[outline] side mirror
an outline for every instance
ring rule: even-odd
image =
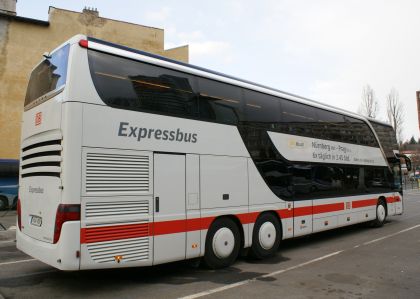
[[[407,171],[411,171],[412,169],[411,159],[407,156],[403,154],[395,153],[397,154],[395,154],[397,158],[403,158],[405,161],[407,169]]]

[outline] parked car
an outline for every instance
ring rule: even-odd
[[[0,159],[0,210],[11,209],[16,207],[18,196],[18,191],[19,169],[19,161],[10,159]]]

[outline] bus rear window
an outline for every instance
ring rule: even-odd
[[[59,88],[65,84],[66,80],[68,56],[69,52],[69,46],[68,44],[53,53],[50,58],[44,60],[32,71],[29,82],[26,95],[25,102],[25,106],[30,104],[40,97],[46,94]]]

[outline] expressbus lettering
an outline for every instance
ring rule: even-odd
[[[157,140],[184,142],[188,142],[197,143],[197,133],[186,133],[182,132],[179,128],[175,131],[176,130],[167,130],[155,129],[143,128],[134,126],[130,126],[129,122],[120,122],[118,132],[118,136],[131,137],[135,138],[139,141],[145,138],[149,139],[153,138]]]

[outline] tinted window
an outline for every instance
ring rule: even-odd
[[[246,123],[250,125],[259,126],[266,128],[270,130],[274,130],[278,127],[280,120],[281,113],[280,112],[280,107],[278,98],[264,94],[248,90],[244,90],[245,104],[245,115]]]
[[[318,123],[322,126],[319,128],[319,132],[323,138],[323,139],[327,139],[340,141],[345,142],[345,138],[344,137],[346,133],[346,124],[343,115],[339,114],[329,111],[318,109],[317,111],[318,119]]]
[[[306,105],[286,100],[281,100],[281,124],[279,129],[283,132],[288,134],[292,134],[308,136],[313,137],[313,127],[315,126],[317,117],[314,108]]]
[[[30,78],[27,90],[25,101],[25,106],[31,103],[40,97],[52,91],[57,89],[65,84],[66,80],[68,59],[69,49],[69,45],[65,45],[65,46],[54,52],[51,57],[46,59],[39,64],[32,72]]]
[[[198,116],[197,96],[194,90],[195,80],[193,76],[140,62],[120,57],[89,50],[89,62],[92,78],[99,95],[106,104],[118,108],[133,110],[146,111],[185,117],[194,117]]]
[[[199,101],[200,119],[209,120],[230,124],[238,124],[239,121],[243,119],[242,90],[238,87],[222,83],[217,81],[201,78],[198,79],[199,91]]]
[[[397,150],[399,148],[394,129],[390,126],[385,125],[374,122],[371,122],[372,125],[376,133],[384,151],[386,156],[389,158],[393,158],[394,156],[393,150]]]
[[[391,185],[390,178],[388,175],[388,169],[386,168],[382,168],[369,167],[365,168],[365,185],[369,193],[382,192],[387,191],[385,190],[391,189]]]

